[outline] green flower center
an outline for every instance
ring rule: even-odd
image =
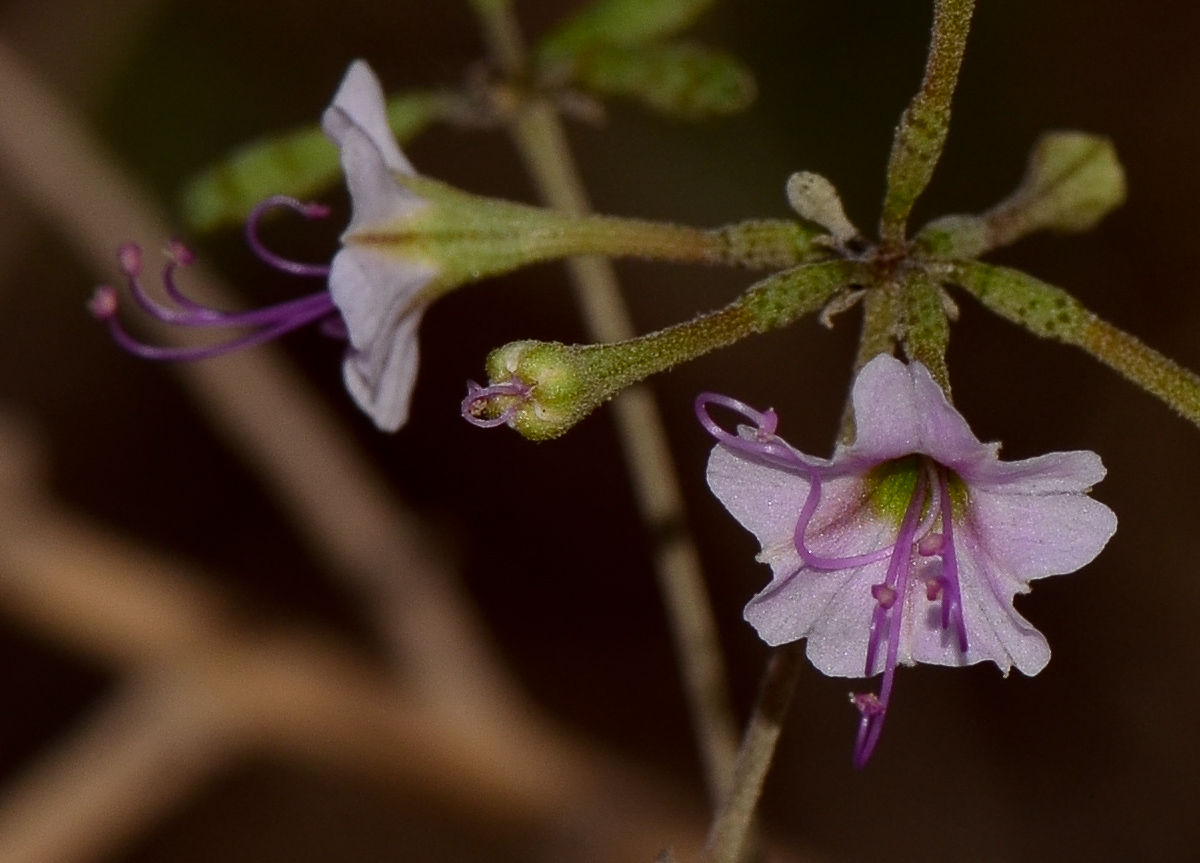
[[[966,485],[956,473],[922,455],[912,454],[880,464],[868,472],[865,477],[867,498],[876,513],[899,527],[916,493],[917,481],[920,472],[932,466],[935,471],[945,475],[949,492],[952,517],[960,517],[965,513],[968,499],[968,491]],[[934,496],[927,487],[925,498],[921,503],[920,518],[924,520],[933,504]]]

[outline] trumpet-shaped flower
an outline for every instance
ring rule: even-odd
[[[706,394],[697,398],[697,413],[718,443],[709,460],[708,485],[736,519],[756,536],[763,549],[758,559],[772,567],[773,581],[746,606],[745,617],[771,646],[807,638],[806,653],[818,669],[831,676],[868,677],[883,673],[879,691],[851,696],[860,716],[854,761],[861,767],[873,752],[885,720],[897,666],[924,663],[959,666],[990,660],[1006,673],[1014,666],[1029,676],[1040,672],[1051,655],[1045,638],[1012,607],[1014,594],[1027,592],[1032,579],[1072,572],[1094,559],[1116,530],[1116,516],[1087,493],[1106,474],[1097,454],[1088,451],[1060,452],[1011,463],[998,460],[998,444],[981,444],[924,367],[881,355],[868,362],[855,381],[852,396],[857,434],[853,444],[838,447],[831,460],[817,459],[797,451],[775,435],[777,417],[724,397]],[[722,429],[708,414],[710,404],[732,408],[755,424],[734,435]]]
[[[352,63],[322,121],[323,129],[338,147],[353,205],[353,216],[342,238],[343,246],[329,266],[297,263],[271,253],[256,235],[260,218],[267,209],[285,205],[310,217],[327,215],[326,208],[283,197],[270,198],[254,210],[247,222],[247,238],[252,248],[268,264],[295,275],[328,279],[328,288],[273,307],[240,313],[225,312],[202,305],[186,296],[176,283],[177,268],[191,264],[194,255],[180,244],[172,244],[162,280],[169,304],[154,300],[141,286],[142,254],[135,244],[125,244],[117,255],[136,304],[154,318],[176,326],[249,329],[249,333],[204,347],[166,347],[141,343],[127,333],[118,321],[118,293],[113,287],[98,288],[89,307],[98,318],[106,320],[115,339],[128,350],[147,359],[192,360],[219,355],[272,339],[314,321],[349,341],[343,363],[343,376],[349,393],[381,430],[395,431],[406,422],[418,365],[417,330],[439,269],[430,262],[397,249],[387,238],[405,234],[405,224],[429,204],[399,180],[415,173],[391,134],[380,84],[364,61]]]

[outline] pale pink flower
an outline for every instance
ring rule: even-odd
[[[135,302],[143,311],[162,322],[181,327],[249,331],[209,345],[193,347],[162,346],[144,343],[131,336],[118,321],[118,293],[112,286],[98,288],[89,307],[98,318],[105,320],[118,343],[137,356],[166,361],[205,359],[268,341],[301,327],[319,322],[328,333],[349,339],[343,363],[343,375],[349,394],[382,431],[395,431],[406,423],[418,366],[417,330],[439,270],[398,240],[409,234],[407,222],[426,208],[427,202],[400,181],[415,173],[390,132],[382,89],[365,61],[352,63],[323,119],[323,128],[338,147],[353,205],[353,216],[331,265],[299,263],[275,255],[258,239],[257,228],[264,212],[284,206],[311,218],[328,215],[328,208],[282,196],[271,197],[254,209],[247,221],[247,239],[256,254],[273,267],[297,276],[327,279],[327,288],[275,306],[244,312],[227,312],[205,306],[188,297],[177,284],[177,270],[193,263],[194,255],[180,243],[172,243],[162,277],[166,303],[153,298],[142,286],[142,250],[131,242],[122,246],[117,256]]]
[[[1097,454],[1088,451],[1060,452],[1015,462],[999,461],[997,444],[981,444],[921,363],[905,364],[882,354],[865,365],[852,388],[856,438],[827,461],[802,454],[775,435],[776,416],[709,393],[697,399],[698,416],[719,443],[709,459],[708,480],[711,490],[763,546],[759,560],[772,566],[773,580],[745,608],[745,617],[771,646],[807,638],[807,656],[827,675],[855,677],[883,676],[879,692],[851,696],[861,716],[854,763],[864,765],[876,745],[887,710],[897,665],[923,663],[959,666],[990,660],[1006,673],[1014,666],[1029,676],[1040,672],[1051,655],[1045,638],[1012,607],[1013,595],[1029,591],[1030,580],[1074,571],[1094,559],[1115,531],[1116,516],[1087,493],[1106,474]],[[754,423],[733,435],[719,427],[707,414],[713,403],[733,409]]]

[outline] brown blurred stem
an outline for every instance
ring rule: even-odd
[[[642,516],[658,538],[654,564],[668,613],[712,801],[722,800],[731,780],[736,754],[737,729],[729,703],[725,670],[714,620],[694,543],[686,527],[682,499],[661,416],[648,389],[638,386],[623,391],[613,403],[615,419]],[[553,105],[534,98],[515,112],[510,130],[544,201],[550,206],[571,214],[585,214],[591,209],[562,126]],[[585,257],[567,261],[590,338],[604,343],[628,341],[636,335],[620,293],[613,268],[605,258]],[[515,18],[507,0],[471,0],[498,63],[509,72],[519,72],[524,61]]]
[[[700,863],[734,863],[743,857],[754,813],[761,795],[766,776],[771,764],[804,658],[804,646],[797,641],[776,649],[769,660],[757,701],[738,756],[733,787],[723,803],[711,827]]]

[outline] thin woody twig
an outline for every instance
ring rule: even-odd
[[[701,863],[736,863],[743,855],[755,812],[776,748],[804,658],[804,645],[797,641],[775,649],[771,656],[753,713],[740,749],[733,786],[711,826]]]
[[[530,824],[543,831],[586,821],[592,841],[614,859],[647,859],[669,837],[698,842],[698,823],[687,818],[675,792],[635,775],[532,713],[517,727],[503,713],[445,710],[324,636],[283,627],[242,631],[229,601],[176,563],[108,535],[42,501],[21,467],[32,459],[0,433],[0,605],[19,622],[122,674],[123,682],[111,701],[41,762],[0,792],[0,859],[14,863],[85,863],[125,842],[249,750],[406,787],[500,824]],[[642,801],[637,808],[619,806],[629,796]]]
[[[625,390],[612,402],[615,421],[641,516],[656,538],[655,568],[668,615],[709,790],[713,803],[721,798],[732,779],[737,736],[716,627],[695,546],[687,530],[682,497],[661,416],[649,390],[640,386]],[[555,108],[545,100],[533,99],[520,106],[512,118],[511,132],[543,200],[550,206],[568,213],[583,214],[591,209]],[[614,269],[607,259],[583,256],[566,262],[590,338],[598,342],[618,342],[633,338],[636,333],[619,289]],[[519,31],[508,0],[472,0],[491,51],[509,74],[519,71],[524,60]]]
[[[505,674],[492,657],[487,638],[451,582],[431,569],[419,528],[347,439],[320,400],[305,385],[275,349],[265,347],[212,361],[176,367],[219,432],[258,474],[334,574],[346,578],[376,616],[398,660],[427,693],[452,708],[515,709]],[[69,109],[0,40],[0,166],[13,188],[55,225],[99,274],[113,272],[117,245],[131,237],[163,240],[172,234],[164,215],[97,146]],[[188,271],[188,291],[206,305],[235,305],[213,276],[198,266]],[[166,340],[179,334],[164,332]]]

